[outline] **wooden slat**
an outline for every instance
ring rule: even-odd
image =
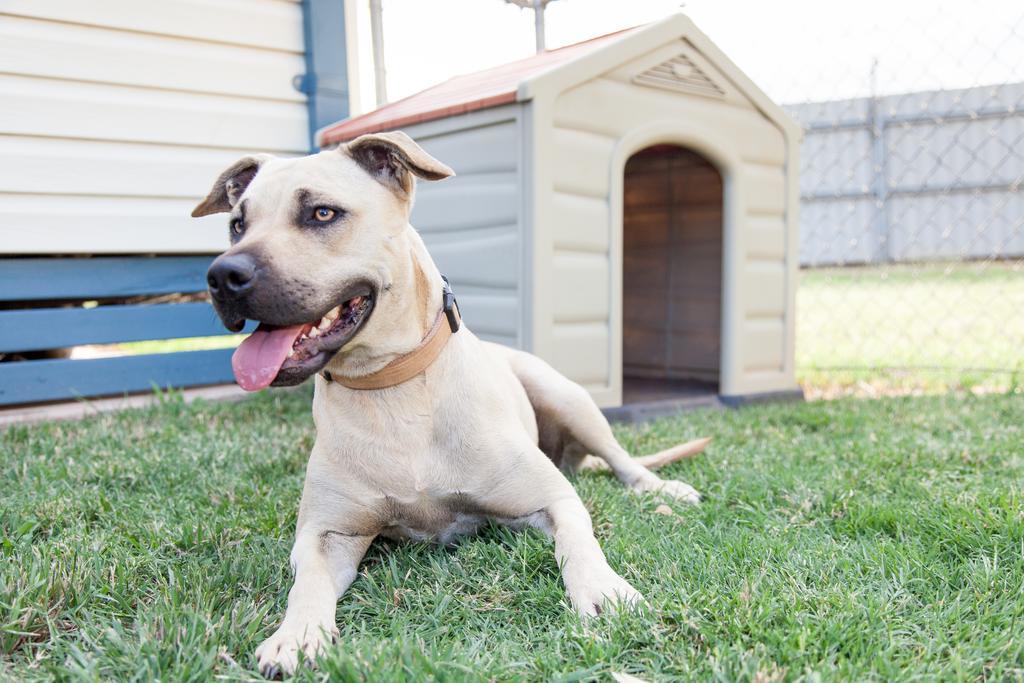
[[[308,110],[302,102],[261,101],[210,94],[188,94],[158,90],[127,88],[112,85],[0,75],[0,131],[8,134],[201,146],[238,149],[246,151],[307,152]]]
[[[72,299],[81,300],[115,297],[204,291],[206,287],[206,271],[214,256],[147,258],[143,257],[127,258],[108,257],[73,259],[56,259],[34,258],[0,260],[0,300],[15,301]]]
[[[205,0],[162,0],[158,2],[140,2],[136,0],[45,0],[5,0],[2,6],[3,12],[21,16],[116,29],[251,46],[299,53],[303,51],[302,14],[299,5],[269,0],[222,0],[216,3]]]
[[[172,199],[14,194],[0,194],[0,254],[51,254],[58,248],[62,254],[217,254],[229,247],[227,214],[218,214],[196,219],[188,215],[198,201],[189,199]]]
[[[639,208],[625,209],[628,216],[628,230],[624,231],[624,247],[628,253],[636,249],[646,249],[653,248],[664,251],[670,240],[669,229],[670,211],[663,207],[650,209]]]
[[[147,391],[156,386],[163,388],[217,384],[232,381],[230,362],[233,349],[214,350],[81,360],[47,360],[0,363],[0,405],[47,401],[78,397],[104,396]]]
[[[145,34],[106,30],[93,27],[5,16],[0,25],[0,72],[45,78],[95,82],[125,86],[208,93],[297,102],[304,102],[306,97],[292,86],[292,77],[305,71],[302,53],[288,53]]]
[[[6,161],[0,167],[0,188],[6,193],[42,193],[60,195],[91,195],[154,198],[186,198],[195,203],[205,196],[219,173],[242,157],[241,151],[190,147],[13,136],[0,136],[0,157]]]
[[[0,310],[0,351],[27,351],[60,348],[84,344],[98,344],[175,338],[216,336],[230,334],[220,322],[211,306],[204,301],[172,304],[101,306],[87,309],[82,307]]]

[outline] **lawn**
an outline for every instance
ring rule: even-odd
[[[797,301],[797,328],[796,361],[799,381],[813,395],[834,395],[848,390],[869,395],[896,391],[935,392],[958,390],[1004,391],[1024,383],[1024,262],[968,262],[843,268],[802,271]]]
[[[629,449],[641,454],[708,433],[716,439],[704,456],[669,467],[669,475],[690,481],[707,496],[696,509],[673,504],[674,515],[657,514],[658,498],[633,496],[606,475],[588,474],[576,480],[611,563],[649,597],[649,611],[611,615],[582,625],[568,608],[549,541],[539,533],[492,528],[452,549],[412,544],[375,543],[351,591],[337,607],[342,641],[308,680],[609,680],[609,673],[626,671],[649,680],[1023,680],[1024,669],[1024,398],[1021,394],[780,404],[690,415],[617,431]],[[282,616],[289,580],[287,562],[305,460],[313,438],[308,391],[265,394],[239,404],[192,403],[172,393],[157,407],[94,417],[81,422],[12,427],[0,434],[0,679],[233,680],[256,677],[252,652]]]

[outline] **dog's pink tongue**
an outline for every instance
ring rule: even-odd
[[[261,325],[241,343],[232,356],[232,369],[237,382],[245,391],[257,391],[265,388],[273,382],[286,358],[295,340],[305,326],[301,325],[272,329],[268,329]]]

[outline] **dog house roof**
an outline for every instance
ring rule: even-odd
[[[677,14],[657,22],[615,32],[489,69],[455,77],[405,98],[385,105],[373,111],[329,125],[318,131],[317,138],[321,146],[345,142],[366,133],[397,129],[401,127],[516,102],[530,101],[549,85],[556,89],[568,87],[616,66],[623,61],[656,48],[664,42],[685,37],[727,72],[729,79],[768,117],[789,133],[800,134],[792,120],[760,90],[683,15]],[[613,44],[622,49],[602,58]]]
[[[405,98],[385,105],[373,111],[327,126],[318,133],[321,146],[350,140],[364,133],[380,131],[515,102],[520,83],[531,76],[605,45],[613,40],[638,28],[634,27],[542,53],[485,70],[457,76]]]

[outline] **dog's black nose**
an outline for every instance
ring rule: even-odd
[[[243,253],[229,255],[225,254],[217,258],[210,267],[207,274],[207,280],[210,292],[213,297],[219,300],[239,297],[252,288],[256,279],[256,262],[250,255]]]

